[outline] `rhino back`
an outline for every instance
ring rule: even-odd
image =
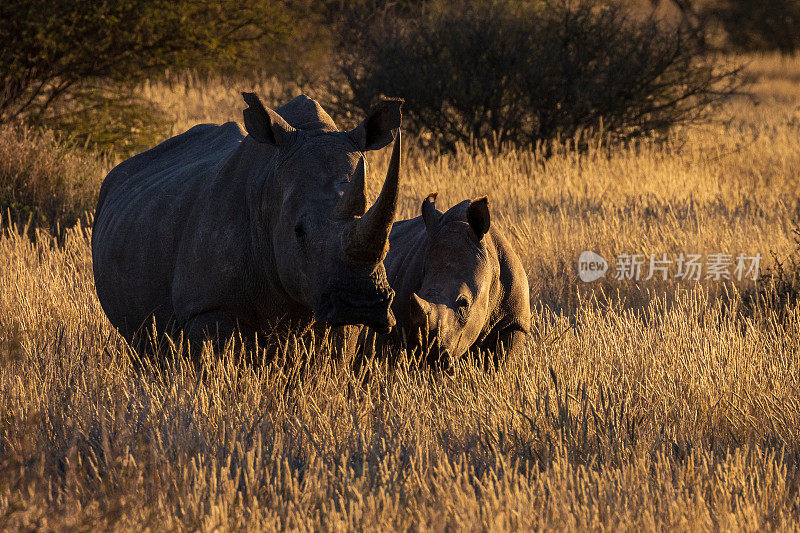
[[[112,170],[103,182],[96,211],[92,240],[94,274],[99,299],[111,322],[128,338],[154,314],[158,328],[163,330],[174,316],[171,294],[176,256],[186,235],[197,229],[192,227],[192,214],[198,210],[213,210],[218,199],[204,194],[219,178],[219,171],[240,145],[243,136],[235,122],[223,125],[200,125],[120,164]]]
[[[502,229],[493,224],[490,233],[492,241],[496,250],[499,270],[497,284],[493,288],[491,296],[493,307],[488,321],[495,323],[495,328],[513,328],[528,333],[530,328],[530,299],[528,277],[521,260],[509,242]]]

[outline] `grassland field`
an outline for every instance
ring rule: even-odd
[[[137,370],[135,356],[105,318],[93,288],[89,223],[70,229],[62,244],[40,230],[34,240],[5,223],[0,241],[0,530],[371,530],[501,531],[506,530],[751,531],[800,529],[800,307],[791,299],[752,300],[778,265],[795,255],[800,203],[800,57],[747,56],[748,91],[720,108],[709,123],[681,127],[662,143],[646,139],[615,147],[598,140],[587,152],[563,148],[546,158],[540,150],[511,149],[499,154],[467,146],[456,154],[437,155],[408,138],[401,178],[401,217],[415,217],[426,194],[437,190],[439,207],[486,194],[494,221],[505,229],[526,267],[531,287],[532,333],[528,350],[493,373],[464,362],[451,377],[373,360],[367,378],[323,353],[302,380],[296,367],[240,365],[228,349],[206,354],[207,373],[182,360]],[[613,279],[614,258],[624,253],[676,257],[680,254],[761,254],[761,281]],[[241,88],[221,81],[144,84],[138,94],[162,105],[175,134],[201,122],[241,121]],[[578,278],[577,258],[583,250],[592,250],[611,262],[608,276],[589,285]],[[388,163],[388,152],[371,157],[369,191],[374,199]],[[308,354],[316,349],[306,339],[288,337],[289,354]],[[99,182],[111,163],[99,160],[87,178]],[[256,89],[267,102],[278,89],[266,82]]]

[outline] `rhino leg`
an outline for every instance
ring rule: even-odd
[[[494,331],[479,345],[475,351],[487,370],[492,368],[497,369],[500,363],[520,355],[524,350],[526,340],[528,336],[525,332],[516,327],[512,326],[498,331]]]
[[[323,349],[328,349],[330,356],[337,360],[354,355],[361,335],[361,328],[356,326],[342,326],[331,328],[323,324],[315,324],[314,329],[316,342],[315,349],[316,353],[322,353]]]
[[[355,375],[360,375],[367,368],[369,363],[373,358],[381,355],[382,351],[384,335],[379,334],[370,328],[362,328],[356,340],[355,347],[355,354],[353,360],[353,371]]]
[[[255,330],[220,312],[210,312],[196,315],[187,321],[183,327],[184,337],[191,347],[192,357],[195,362],[199,362],[203,344],[207,340],[211,341],[216,349],[224,347],[226,342],[234,336],[239,337],[246,343],[246,349],[248,343],[255,339]]]

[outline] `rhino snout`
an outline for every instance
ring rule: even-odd
[[[428,365],[435,370],[447,373],[451,373],[454,367],[454,358],[447,348],[438,342],[434,342],[427,353],[425,358]]]
[[[339,290],[333,290],[325,294],[322,299],[322,304],[316,312],[317,319],[327,323],[332,327],[351,325],[365,325],[382,334],[388,334],[395,325],[396,321],[391,309],[394,292],[389,289],[370,299],[365,298]]]
[[[380,334],[388,335],[396,324],[395,318],[390,308],[385,315],[374,315],[374,316],[365,318],[363,323]]]
[[[390,309],[383,310],[379,309],[361,308],[353,308],[348,306],[334,305],[330,307],[324,320],[332,327],[363,324],[382,334],[389,334],[396,323],[393,313]]]

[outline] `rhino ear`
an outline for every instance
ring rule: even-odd
[[[394,130],[400,128],[402,121],[401,107],[405,100],[399,99],[384,99],[377,105],[366,119],[349,133],[361,151],[381,149],[389,144],[395,137]]]
[[[242,96],[249,107],[243,110],[243,115],[246,131],[253,139],[260,143],[267,143],[276,146],[284,146],[288,143],[290,138],[296,131],[293,127],[288,124],[280,115],[271,109],[265,107],[255,93],[249,93],[243,92]]]
[[[489,230],[491,218],[488,207],[488,198],[485,196],[470,202],[466,212],[467,220],[471,228],[480,240]]]
[[[428,234],[431,235],[437,230],[442,214],[435,206],[435,202],[438,192],[432,192],[422,203],[421,208],[421,212]]]

